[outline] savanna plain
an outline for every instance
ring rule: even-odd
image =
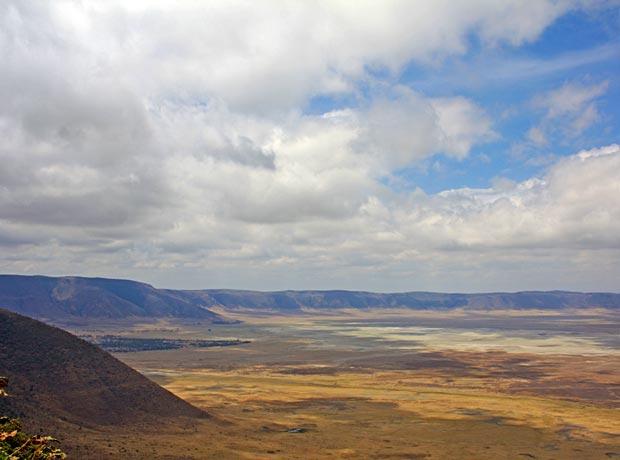
[[[317,458],[370,458],[435,459],[450,458],[597,459],[620,458],[620,359],[619,314],[613,310],[555,311],[516,310],[488,311],[421,311],[389,310],[339,310],[329,313],[309,310],[295,315],[227,309],[218,312],[233,321],[227,324],[171,321],[137,324],[116,323],[67,326],[79,334],[95,337],[113,334],[122,338],[175,339],[189,345],[173,349],[116,352],[115,356],[182,398],[210,413],[207,419],[160,432],[113,432],[81,433],[98,440],[99,447],[111,455],[131,453],[134,445],[150,443],[154,458],[244,458],[252,459]],[[202,347],[190,345],[195,340],[230,340],[230,346]]]

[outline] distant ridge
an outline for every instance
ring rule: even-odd
[[[444,309],[463,308],[502,309],[508,308],[519,309],[552,309],[598,307],[607,308],[620,308],[620,294],[610,293],[586,293],[563,291],[528,291],[512,293],[480,293],[470,294],[425,292],[379,293],[337,290],[331,291],[290,291],[268,292],[225,290],[205,290],[209,297],[224,307],[232,307],[256,309],[298,310],[304,308],[326,309],[349,308],[367,309],[378,308]]]
[[[271,310],[294,313],[305,308],[322,309],[354,308],[361,309],[386,308],[437,309],[469,308],[474,309],[552,309],[597,307],[613,309],[620,308],[620,293],[589,293],[562,291],[529,291],[510,293],[476,293],[472,294],[420,292],[388,293],[376,293],[360,291],[332,290],[283,291],[269,292],[220,289],[194,290],[180,290],[158,289],[147,284],[134,281],[101,278],[0,275],[0,307],[32,317],[57,322],[67,321],[77,318],[98,318],[115,319],[138,318],[179,318],[221,322],[225,319],[209,309],[215,307],[230,309]]]
[[[196,298],[183,292],[157,289],[147,284],[128,280],[97,278],[0,275],[0,307],[35,318],[59,321],[75,318],[103,318],[112,319],[135,318],[164,318],[168,317],[210,320],[219,320],[219,316],[205,308],[204,300]]]

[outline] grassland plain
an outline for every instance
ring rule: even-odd
[[[120,333],[135,336],[164,336],[188,339],[244,339],[252,342],[228,348],[190,348],[117,354],[119,358],[191,403],[208,410],[214,420],[191,430],[167,435],[170,447],[186,439],[182,458],[333,458],[480,458],[597,459],[620,458],[620,357],[617,344],[617,313],[592,310],[587,313],[499,312],[341,312],[327,317],[310,312],[302,316],[253,315],[246,312],[228,312],[228,316],[244,320],[244,324],[207,326],[163,322],[138,326]]]

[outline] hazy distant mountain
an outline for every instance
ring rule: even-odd
[[[9,377],[9,398],[0,398],[0,414],[10,413],[21,418],[33,426],[56,431],[55,426],[59,421],[82,426],[112,425],[142,423],[159,423],[163,419],[175,417],[206,417],[206,413],[184,401],[148,379],[99,348],[64,331],[23,316],[0,309],[0,375]]]
[[[169,317],[221,321],[221,317],[208,309],[212,307],[240,308],[294,312],[303,308],[313,308],[317,309],[398,307],[420,309],[481,308],[529,308],[548,309],[596,307],[620,308],[620,294],[610,293],[584,293],[563,291],[471,294],[418,292],[396,293],[377,293],[358,291],[290,291],[268,292],[212,289],[208,290],[175,290],[157,289],[147,284],[133,281],[97,278],[0,275],[0,306],[32,317],[57,321],[65,321],[74,318],[162,318]]]
[[[561,291],[539,291],[508,293],[454,294],[423,292],[389,293],[377,293],[358,291],[291,291],[269,292],[225,290],[207,290],[209,297],[220,305],[227,307],[238,307],[258,309],[296,310],[304,307],[320,309],[329,308],[344,308],[349,307],[362,309],[388,307],[395,308],[399,307],[421,309],[482,308],[529,308],[554,309],[576,307],[591,307],[620,308],[620,294],[610,293],[585,293]]]
[[[159,318],[165,317],[188,318],[218,320],[219,316],[205,308],[205,299],[184,292],[156,289],[147,284],[133,281],[97,278],[28,276],[0,275],[0,307],[32,317],[59,321],[74,318],[104,318],[115,319],[137,317]]]

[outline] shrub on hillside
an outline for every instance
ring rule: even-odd
[[[23,433],[21,424],[19,420],[10,418],[5,416],[0,416],[0,460],[34,460],[65,459],[67,455],[54,445],[57,441],[50,436],[34,436]],[[8,383],[8,379],[4,377],[0,377],[0,397],[8,397],[5,389]]]

